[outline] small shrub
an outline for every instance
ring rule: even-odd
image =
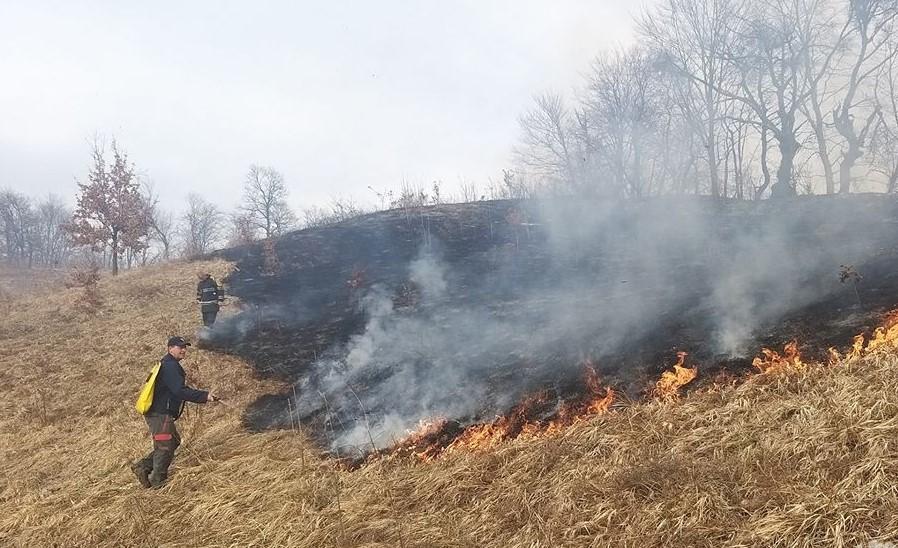
[[[102,305],[102,298],[99,291],[98,284],[100,277],[100,267],[96,260],[92,258],[75,262],[70,271],[66,286],[70,288],[82,288],[83,290],[75,302],[75,308],[89,315],[95,314]]]

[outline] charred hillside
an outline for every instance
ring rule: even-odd
[[[222,320],[204,338],[204,344],[242,356],[263,374],[283,379],[293,386],[287,393],[262,397],[246,412],[245,421],[253,429],[288,427],[299,422],[324,446],[342,453],[363,446],[388,446],[422,420],[442,416],[463,425],[493,418],[535,391],[548,391],[557,403],[582,393],[582,364],[591,363],[604,383],[638,398],[659,372],[676,360],[675,351],[686,350],[703,375],[746,369],[762,346],[778,346],[795,338],[810,355],[850,343],[852,336],[877,324],[880,315],[898,305],[898,201],[887,195],[859,195],[844,197],[807,197],[785,202],[722,202],[699,198],[668,198],[616,203],[493,201],[376,213],[334,226],[291,233],[271,244],[225,250],[222,255],[238,265],[226,284],[244,308]]]

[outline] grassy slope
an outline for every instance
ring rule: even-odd
[[[192,333],[199,315],[192,303],[196,265],[176,264],[130,272],[101,284],[105,302],[102,313],[90,319],[72,310],[77,290],[22,299],[7,307],[0,329],[0,544],[18,546],[457,546],[547,547],[552,546],[856,546],[870,539],[898,539],[898,359],[888,351],[842,365],[776,377],[760,376],[738,387],[727,386],[674,403],[621,406],[558,437],[517,440],[488,453],[455,455],[429,465],[385,459],[354,473],[338,471],[294,432],[248,435],[239,428],[239,409],[272,385],[256,379],[239,359],[194,349],[186,364],[193,385],[214,388],[230,405],[195,406],[179,424],[184,439],[169,487],[155,492],[139,488],[127,466],[150,447],[144,424],[132,407],[135,393],[169,333]],[[222,274],[229,266],[214,262],[212,272]]]

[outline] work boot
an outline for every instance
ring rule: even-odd
[[[166,484],[167,478],[159,478],[154,475],[150,475],[147,480],[147,487],[150,487],[154,489],[159,489]]]
[[[145,488],[149,488],[152,486],[149,477],[150,472],[143,466],[139,463],[134,463],[130,466],[132,471],[135,475],[140,484]]]

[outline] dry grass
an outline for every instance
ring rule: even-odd
[[[50,291],[65,284],[67,277],[66,269],[56,268],[36,267],[32,268],[12,266],[5,264],[0,264],[0,312],[4,312],[9,303],[20,298]]]
[[[14,302],[0,322],[0,544],[15,546],[397,546],[402,547],[717,546],[866,546],[869,541],[898,539],[898,357],[886,351],[830,368],[811,367],[793,374],[759,376],[740,386],[727,386],[678,401],[624,406],[555,437],[517,440],[489,453],[452,455],[428,466],[399,459],[382,460],[354,473],[337,470],[294,432],[248,435],[239,427],[239,409],[270,387],[253,377],[246,365],[234,358],[196,349],[186,361],[194,385],[214,388],[230,405],[195,406],[179,424],[184,438],[170,485],[159,491],[141,490],[126,466],[150,446],[142,419],[132,410],[133,397],[167,335],[192,333],[199,316],[192,303],[196,265],[176,264],[124,274],[100,283],[105,308],[94,316],[81,315],[70,308],[77,290]],[[213,263],[212,274],[221,275],[229,265]]]

